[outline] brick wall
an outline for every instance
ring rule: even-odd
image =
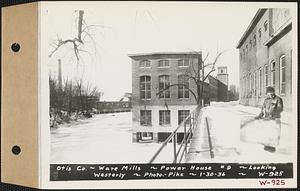
[[[187,56],[181,55],[183,56],[147,56],[136,58],[132,60],[132,97],[133,105],[138,105],[142,104],[151,105],[164,105],[166,101],[168,105],[177,105],[179,104],[192,105],[196,104],[196,100],[190,92],[189,98],[185,98],[181,99],[178,98],[178,87],[174,86],[170,88],[170,98],[163,99],[158,97],[157,93],[158,93],[159,82],[158,79],[160,75],[170,75],[170,84],[178,84],[178,76],[185,73],[188,67],[178,67],[178,59],[183,59]],[[144,101],[140,99],[140,90],[139,86],[140,80],[140,76],[144,76],[142,75],[147,75],[151,76],[151,100]],[[170,62],[170,67],[164,68],[158,68],[158,61],[162,59],[168,59]],[[145,59],[150,60],[150,68],[140,68],[139,65],[140,60],[144,60]],[[191,79],[189,85],[192,90],[196,93],[196,85]],[[196,60],[198,59],[194,58],[196,62]],[[196,68],[196,64],[195,65]]]

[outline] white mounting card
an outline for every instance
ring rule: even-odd
[[[297,182],[297,50],[297,3],[193,2],[79,2],[61,2],[32,3],[4,8],[2,24],[9,26],[3,32],[2,87],[3,105],[1,140],[2,181],[26,186],[50,189],[104,188],[172,188],[297,188]],[[17,12],[22,15],[22,31],[18,34],[9,35],[17,26],[9,23],[18,21],[7,17]],[[23,167],[33,176],[14,176]],[[22,47],[15,53],[15,43]],[[24,34],[23,38],[12,37]],[[34,11],[35,17],[30,15]]]

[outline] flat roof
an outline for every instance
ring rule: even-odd
[[[250,23],[246,30],[239,41],[236,47],[237,49],[240,48],[246,39],[252,31],[255,26],[261,18],[263,15],[267,10],[267,8],[262,8],[258,9],[258,10],[253,18]]]
[[[193,52],[159,52],[145,53],[129,54],[127,55],[130,57],[146,56],[162,55],[188,55],[192,54],[196,55],[198,54],[202,54],[202,52],[200,51],[196,52],[197,51]]]

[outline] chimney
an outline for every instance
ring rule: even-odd
[[[61,63],[61,59],[58,59],[58,81],[59,89],[62,89],[62,72]]]

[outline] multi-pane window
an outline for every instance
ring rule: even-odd
[[[276,62],[274,61],[272,61],[271,66],[271,84],[269,85],[273,85],[271,86],[275,87],[275,80],[276,82],[275,74]]]
[[[255,79],[253,79],[254,87],[253,85],[254,90],[254,94],[256,97],[257,93],[257,73],[255,70],[254,74],[253,78]]]
[[[250,74],[250,85],[249,90],[250,88],[250,93],[252,96],[253,86],[253,76],[254,75]]]
[[[151,125],[151,119],[152,121],[151,117],[152,119],[151,114],[151,110],[140,110],[140,125],[149,126]]]
[[[285,94],[286,90],[286,56],[284,55],[283,54],[280,58],[280,94]]]
[[[244,77],[243,79],[242,77],[241,81],[240,85],[241,83],[240,88],[241,86],[240,91],[241,91],[240,96],[243,97],[244,97]]]
[[[244,91],[244,97],[248,96],[247,95],[247,79],[246,78],[248,77],[245,76],[243,86],[244,84],[243,90],[244,88],[243,93]]]
[[[178,98],[189,98],[189,82],[188,78],[184,75],[179,75],[178,78]]]
[[[153,132],[142,132],[140,133],[141,139],[142,140],[153,140]]]
[[[265,21],[264,26],[264,31],[267,31],[268,27],[268,21]]]
[[[246,75],[244,78],[244,87],[245,85],[244,90],[244,97],[248,96],[247,95],[248,88],[247,90],[248,86],[247,85],[248,79]]]
[[[190,111],[188,110],[178,110],[178,124],[181,124],[189,115]],[[187,124],[189,124],[190,120],[189,121],[188,119]]]
[[[251,94],[252,86],[251,88],[252,81],[252,76],[253,75],[249,74],[248,78],[247,82],[248,81],[247,85],[248,89],[248,94],[252,95]]]
[[[143,99],[151,99],[151,76],[140,76],[140,98]]]
[[[181,59],[179,60],[178,61],[178,66],[181,67],[188,67],[189,65],[189,59]]]
[[[142,68],[146,68],[150,67],[150,61],[148,60],[143,60],[139,62],[139,67]]]
[[[267,88],[269,85],[269,65],[265,65],[265,84]]]
[[[170,110],[160,110],[159,113],[159,125],[170,125]]]
[[[169,90],[170,82],[170,76],[168,75],[162,75],[160,76],[159,77],[159,98],[170,98],[170,88]]]
[[[245,79],[245,96],[249,95],[248,94],[248,84],[249,80],[248,82],[248,77],[246,74]]]
[[[158,67],[169,67],[170,65],[169,64],[169,60],[159,60],[158,63]]]
[[[262,94],[262,70],[260,67],[259,72],[258,76],[259,75],[258,77],[258,81],[259,89],[258,96],[261,96]]]

